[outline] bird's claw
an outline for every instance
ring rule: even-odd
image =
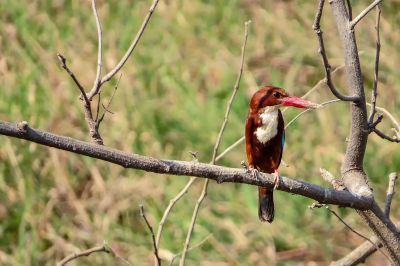
[[[251,175],[254,178],[258,180],[260,179],[259,176],[259,170],[258,170],[252,166],[248,166],[247,170]]]
[[[279,172],[276,170],[275,169],[273,176],[274,174],[274,188],[273,188],[274,190],[278,188],[280,180]]]

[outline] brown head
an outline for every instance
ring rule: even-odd
[[[283,106],[291,106],[299,108],[317,108],[319,105],[302,99],[294,96],[290,96],[284,89],[278,87],[270,86],[265,86],[253,94],[250,103],[250,110],[253,112],[258,112],[259,110],[268,106],[282,105]]]

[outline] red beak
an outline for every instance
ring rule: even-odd
[[[299,108],[317,108],[321,107],[321,105],[316,103],[311,102],[298,97],[293,96],[289,96],[281,99],[280,100],[283,106],[291,106]]]

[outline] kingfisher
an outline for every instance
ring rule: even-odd
[[[319,105],[288,94],[284,89],[272,86],[264,86],[253,94],[250,102],[245,131],[246,145],[246,151],[248,163],[248,168],[254,177],[258,177],[258,171],[274,175],[274,188],[258,187],[259,195],[259,206],[258,213],[260,221],[272,223],[274,217],[274,213],[273,190],[277,188],[279,184],[279,174],[278,170],[282,157],[285,140],[284,119],[279,108],[282,106],[290,106],[300,108],[317,108]]]

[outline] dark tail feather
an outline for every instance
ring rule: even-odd
[[[259,187],[259,217],[260,221],[264,222],[266,221],[270,223],[272,223],[272,222],[274,218],[274,209],[273,194],[273,190],[270,190],[264,187]]]

